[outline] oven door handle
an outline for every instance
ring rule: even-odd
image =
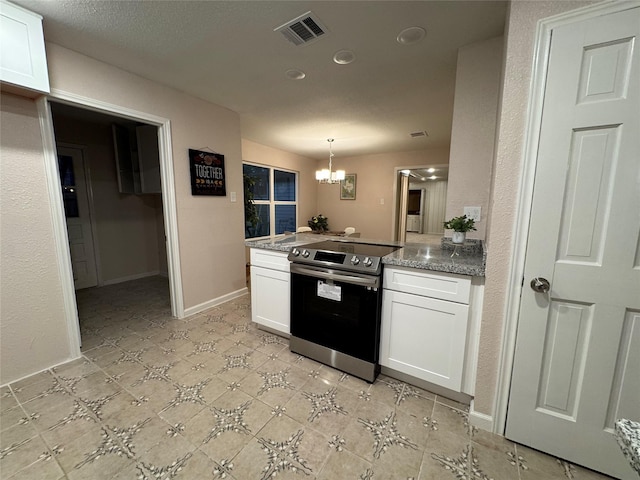
[[[301,266],[296,264],[291,264],[290,268],[290,272],[322,279],[338,281],[366,287],[377,288],[379,287],[379,277],[369,276],[362,276],[350,275],[328,269],[317,269],[310,267]]]

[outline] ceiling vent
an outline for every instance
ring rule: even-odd
[[[307,44],[316,40],[327,32],[327,30],[312,12],[308,12],[274,29],[274,31],[282,33],[287,40],[298,46]]]
[[[414,138],[421,137],[427,137],[428,135],[429,134],[425,131],[417,131],[419,132],[414,132],[410,133],[410,137]]]

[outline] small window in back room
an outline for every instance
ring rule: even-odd
[[[243,170],[245,205],[245,238],[258,238],[273,235],[279,235],[288,231],[295,232],[297,223],[297,173],[248,163],[243,163]]]

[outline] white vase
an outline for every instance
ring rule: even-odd
[[[452,234],[452,242],[456,244],[462,244],[465,242],[466,232],[458,232],[454,231]]]

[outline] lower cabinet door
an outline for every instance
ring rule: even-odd
[[[380,363],[385,366],[455,391],[461,391],[465,355],[469,306],[463,304],[403,293],[385,289],[383,293],[383,305],[380,356]]]
[[[290,334],[290,273],[253,266],[251,268],[251,295],[252,321],[262,325],[286,334]]]

